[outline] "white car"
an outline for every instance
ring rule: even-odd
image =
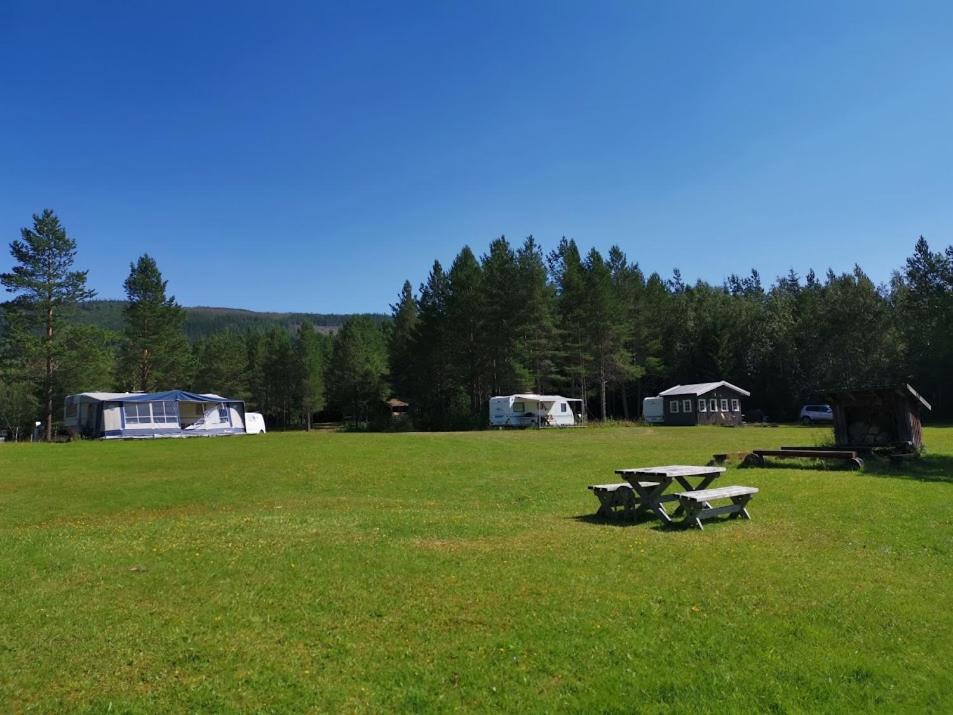
[[[801,409],[799,417],[799,421],[805,425],[811,425],[817,423],[833,423],[833,414],[831,406],[826,404],[814,404],[812,405],[804,405]]]

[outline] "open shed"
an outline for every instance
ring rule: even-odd
[[[918,453],[922,450],[923,444],[921,409],[932,410],[931,406],[909,383],[900,385],[842,389],[828,391],[825,396],[833,409],[835,442],[838,447],[867,450],[879,447],[909,448]]]

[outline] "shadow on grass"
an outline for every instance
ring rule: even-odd
[[[928,482],[944,482],[953,485],[953,455],[936,455],[926,454],[917,459],[911,459],[899,464],[894,464],[885,459],[869,458],[865,461],[865,468],[860,474],[864,476],[906,479]]]
[[[631,527],[642,526],[654,531],[667,532],[700,532],[697,528],[682,523],[680,515],[670,524],[663,524],[658,519],[645,517],[637,521],[623,516],[606,517],[593,514],[586,514],[568,517],[578,522],[603,526],[624,527]],[[717,518],[707,519],[703,522],[706,532],[711,528],[718,529],[730,524],[744,524],[746,520],[725,516]]]
[[[650,520],[646,518],[640,520],[636,520],[622,515],[612,516],[606,516],[590,513],[568,517],[578,522],[597,525],[619,527],[633,527],[648,524]]]

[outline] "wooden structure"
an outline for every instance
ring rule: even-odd
[[[772,457],[782,459],[790,459],[794,458],[823,460],[844,461],[850,469],[862,469],[864,465],[863,461],[855,450],[840,450],[813,448],[797,448],[783,447],[777,450],[756,449],[745,456],[741,466],[746,467],[760,467],[765,465],[765,457]],[[715,460],[726,455],[714,455]]]
[[[654,515],[664,524],[672,524],[673,520],[664,507],[664,503],[679,499],[675,494],[664,494],[675,481],[687,492],[705,489],[726,470],[722,467],[693,466],[689,465],[668,465],[666,466],[631,468],[614,470],[628,481],[636,495],[635,516]],[[673,515],[679,515],[684,511],[680,506]],[[692,485],[689,479],[699,479],[698,484]]]
[[[658,397],[664,400],[664,425],[696,425],[711,424],[736,426],[742,424],[742,399],[750,396],[750,392],[725,381],[684,385],[679,385],[660,392]]]
[[[405,415],[409,408],[409,404],[396,398],[392,398],[384,402],[385,403],[390,414],[394,418],[399,418]]]
[[[588,489],[592,491],[599,501],[600,505],[596,513],[597,516],[606,517],[613,516],[619,509],[626,515],[631,516],[635,514],[637,502],[632,486],[627,482],[609,484],[589,485]]]
[[[833,408],[835,445],[841,448],[867,452],[880,448],[893,448],[897,451],[907,451],[917,454],[923,449],[921,409],[931,410],[932,406],[907,383],[893,386],[833,390],[826,393],[826,398]]]
[[[720,488],[685,492],[676,494],[686,514],[684,524],[697,527],[703,530],[702,520],[725,514],[734,519],[740,516],[750,521],[750,515],[746,508],[749,501],[759,490],[753,487],[739,486],[729,486]],[[718,507],[711,507],[711,501],[730,499],[731,504]]]

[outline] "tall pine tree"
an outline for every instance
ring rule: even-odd
[[[47,440],[53,440],[55,378],[60,366],[57,357],[63,353],[64,336],[62,329],[66,315],[76,305],[93,297],[96,292],[86,287],[87,272],[73,270],[76,254],[76,245],[52,210],[47,209],[33,216],[33,228],[21,228],[21,238],[10,243],[10,252],[16,263],[11,272],[0,275],[0,283],[16,297],[7,304],[8,322],[12,337],[22,358],[29,359],[35,355],[42,366],[41,378],[37,379],[42,397],[45,420],[45,435]]]
[[[187,383],[191,352],[183,330],[185,313],[172,296],[166,296],[167,282],[163,278],[154,259],[146,253],[130,266],[130,273],[124,283],[128,303],[124,313],[125,321],[124,340],[120,355],[120,379],[123,386],[138,391],[154,391],[159,388],[170,389]]]

